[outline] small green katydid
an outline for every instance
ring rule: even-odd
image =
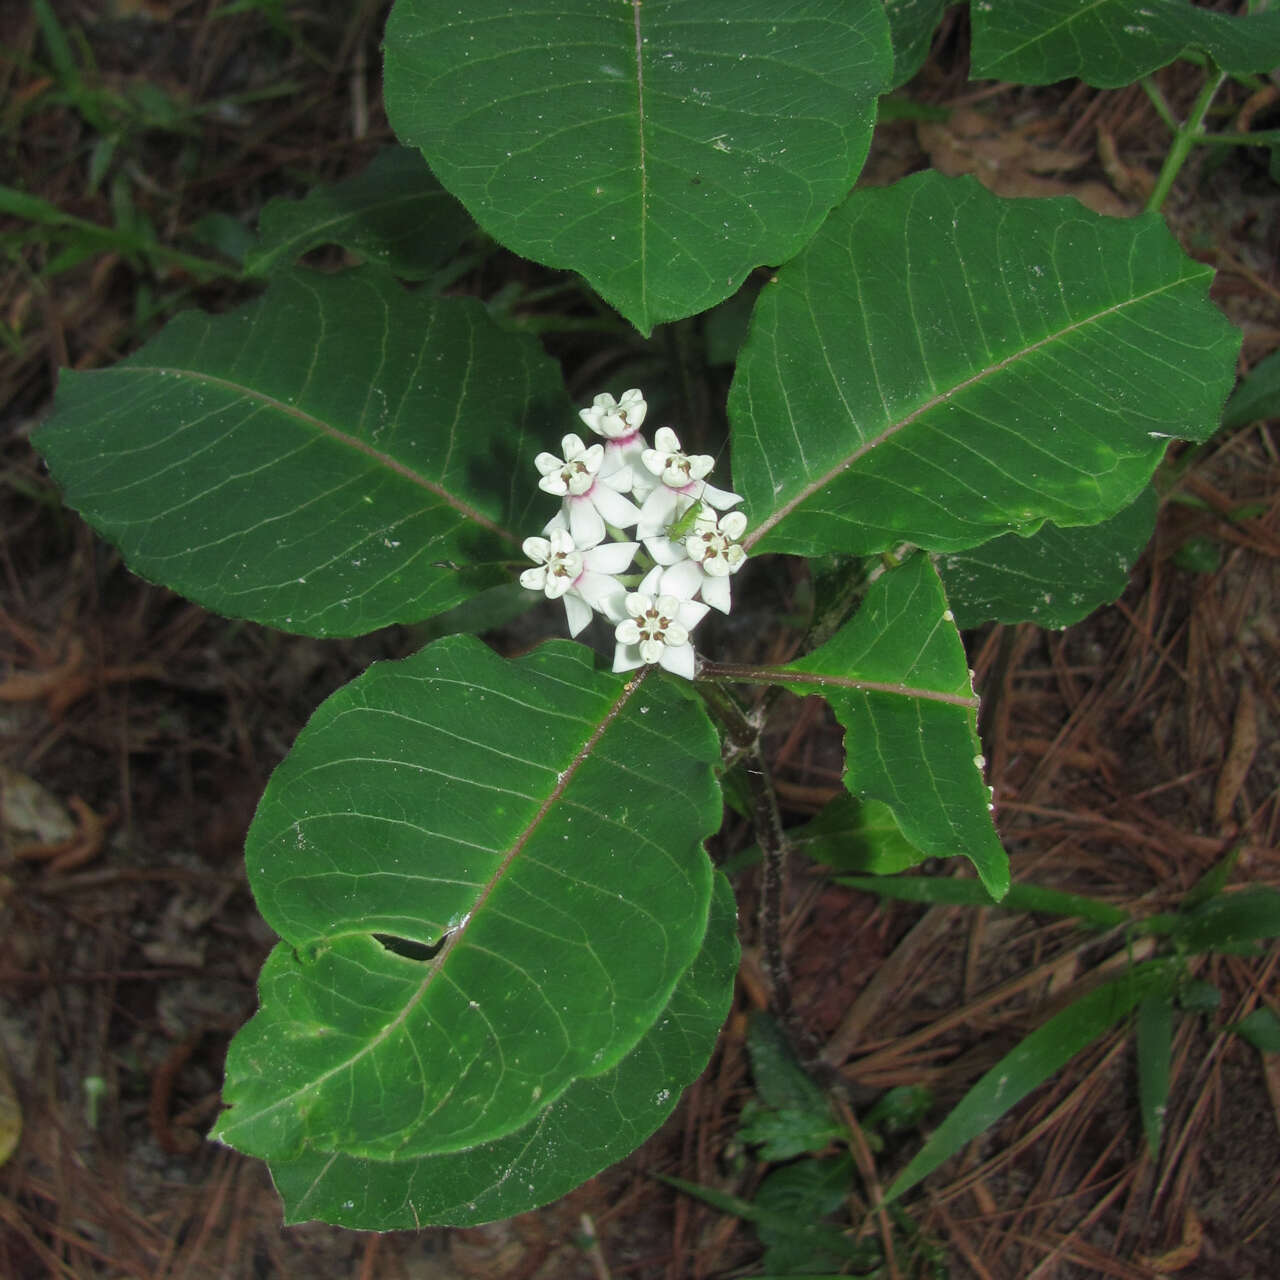
[[[676,520],[669,528],[667,536],[671,541],[677,541],[684,538],[692,528],[703,509],[703,503],[699,500],[695,500],[685,513]]]

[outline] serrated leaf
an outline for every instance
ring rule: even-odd
[[[774,1110],[749,1101],[743,1109],[737,1136],[739,1143],[756,1148],[755,1155],[759,1160],[769,1162],[789,1160],[806,1153],[822,1151],[833,1143],[847,1140],[847,1132],[833,1120],[829,1112],[824,1116],[808,1111],[785,1108]]]
[[[262,972],[262,1008],[232,1043],[219,1138],[263,1158],[292,1158],[308,1146],[379,1159],[403,1159],[490,1142],[527,1124],[578,1078],[607,1072],[647,1034],[703,944],[713,878],[701,842],[719,823],[718,741],[701,705],[670,680],[645,674],[628,682],[594,669],[589,649],[557,641],[507,662],[469,636],[443,638],[403,662],[378,664],[322,704],[272,778],[249,832],[245,856],[251,885],[264,918],[283,937]]]
[[[764,1263],[772,1275],[807,1275],[814,1265],[828,1267],[852,1264],[866,1268],[879,1254],[871,1242],[855,1242],[836,1226],[820,1219],[839,1208],[846,1199],[854,1172],[851,1157],[844,1155],[822,1160],[804,1160],[772,1172],[760,1186],[755,1202],[666,1174],[662,1180],[725,1213],[753,1222],[763,1243],[770,1247]],[[811,1265],[797,1267],[797,1263],[812,1263],[816,1250],[830,1255]]]
[[[927,556],[917,555],[873,583],[857,615],[828,642],[804,658],[777,669],[780,683],[798,693],[825,696],[845,730],[845,787],[858,798],[879,800],[891,808],[905,838],[930,857],[966,856],[973,862],[987,891],[999,900],[1009,888],[1008,859],[992,825],[976,726],[976,706],[965,652],[934,569]]]
[[[807,1113],[826,1121],[831,1119],[830,1107],[824,1094],[798,1064],[786,1039],[774,1019],[765,1013],[752,1014],[748,1027],[747,1045],[756,1092],[767,1105],[773,1108]]]
[[[882,1258],[877,1241],[856,1239],[828,1219],[847,1205],[855,1177],[851,1156],[843,1154],[829,1158],[801,1160],[769,1172],[756,1192],[751,1220],[766,1251],[762,1263],[767,1276],[811,1276],[836,1270],[869,1273]]]
[[[436,181],[419,152],[408,148],[390,147],[379,153],[362,173],[331,186],[318,186],[300,200],[272,199],[261,212],[259,243],[248,252],[245,263],[248,273],[262,275],[291,267],[302,255],[322,245],[340,245],[406,279],[425,279],[451,257],[473,226],[464,209]]]
[[[885,1200],[897,1199],[972,1140],[994,1125],[1007,1111],[1100,1036],[1150,993],[1172,991],[1177,981],[1177,965],[1167,961],[1154,961],[1139,965],[1120,978],[1104,983],[1040,1026],[988,1071],[951,1111],[885,1193]]]
[[[442,612],[490,586],[510,581],[522,536],[541,522],[532,457],[573,418],[558,371],[532,339],[500,330],[476,301],[408,293],[378,269],[368,268],[335,276],[301,272],[276,278],[261,299],[227,316],[184,312],[140,351],[105,371],[62,374],[52,416],[34,436],[69,504],[123,551],[131,569],[218,612],[316,636],[353,635]]]
[[[883,190],[861,189],[831,215],[811,244],[762,291],[730,394],[734,489],[744,495],[750,528],[744,547],[803,555],[881,552],[907,540],[934,551],[957,551],[1011,531],[1034,531],[1046,518],[1064,526],[1098,523],[1136,499],[1173,435],[1202,440],[1213,432],[1232,381],[1240,335],[1207,299],[1211,270],[1186,257],[1157,215],[1119,221],[1091,213],[1072,200],[1005,200],[988,193],[976,180],[923,173]]]
[[[317,1219],[339,1226],[367,1230],[415,1229],[427,1225],[469,1226],[521,1213],[556,1198],[623,1157],[647,1139],[673,1110],[682,1092],[706,1065],[729,1007],[738,958],[735,906],[727,879],[716,874],[707,935],[696,959],[677,985],[664,1012],[633,1050],[608,1072],[575,1082],[525,1127],[499,1140],[462,1151],[399,1161],[376,1161],[308,1148],[295,1159],[271,1161],[271,1174],[283,1199],[288,1224]]]
[[[1128,584],[1129,573],[1152,536],[1159,504],[1154,490],[1148,487],[1135,502],[1100,524],[1066,528],[1047,523],[1029,537],[1007,534],[975,548],[939,556],[937,566],[958,625],[967,630],[990,620],[1009,622],[1032,621],[1045,628],[1062,628],[1079,621],[1101,606],[1117,599]]]
[[[655,324],[705,310],[732,294],[753,266],[785,260],[796,252],[853,182],[865,158],[875,117],[875,99],[888,82],[893,57],[880,0],[801,0],[782,9],[764,0],[706,0],[693,8],[676,0],[604,5],[594,0],[557,0],[517,9],[504,0],[475,0],[463,10],[431,0],[398,0],[386,26],[384,79],[388,116],[402,142],[421,148],[436,174],[490,234],[523,257],[580,272],[600,294],[646,335]]]
[[[1280,61],[1280,10],[1235,16],[1196,6],[1186,0],[982,0],[972,6],[972,76],[1042,85],[1076,77],[1098,88],[1120,88],[1194,50],[1208,54],[1222,69],[1235,74],[1271,71]]]

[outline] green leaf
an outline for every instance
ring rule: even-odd
[[[1242,944],[1280,936],[1280,891],[1264,886],[1250,886],[1235,892],[1213,897],[1191,910],[1179,915],[1174,935],[1181,945],[1194,952],[1235,948]]]
[[[748,1026],[747,1045],[756,1092],[765,1103],[772,1107],[813,1111],[829,1117],[829,1108],[824,1094],[797,1063],[785,1038],[774,1019],[766,1013],[753,1013]]]
[[[386,27],[384,79],[388,117],[401,140],[422,150],[435,173],[492,236],[522,256],[578,272],[645,335],[658,323],[705,310],[732,294],[753,266],[786,260],[801,247],[856,178],[868,149],[877,96],[886,87],[893,60],[881,0],[800,0],[782,10],[767,0],[705,0],[693,8],[679,0],[603,5],[596,0],[549,0],[536,6],[514,7],[505,0],[475,0],[463,10],[427,0],[397,0]]]
[[[1261,419],[1280,417],[1280,351],[1275,351],[1258,363],[1240,383],[1230,397],[1223,415],[1223,428],[1229,430],[1235,430]]]
[[[300,200],[273,199],[264,209],[260,220],[260,243],[247,255],[246,270],[252,274],[266,274],[292,266],[300,256],[321,245],[337,244],[385,267],[404,279],[425,279],[451,257],[474,225],[461,206],[438,184],[418,151],[394,146],[379,153],[363,173],[332,186],[317,187]]]
[[[1159,502],[1153,489],[1147,487],[1135,502],[1100,524],[1066,528],[1047,523],[1028,537],[1008,533],[976,548],[939,556],[938,567],[959,626],[968,630],[990,620],[1005,622],[1032,621],[1045,628],[1063,628],[1084,618],[1100,606],[1118,598],[1127,585],[1131,569],[1152,536]]]
[[[863,1273],[881,1260],[878,1242],[854,1239],[826,1219],[845,1208],[854,1182],[853,1162],[847,1154],[821,1159],[805,1159],[772,1171],[762,1182],[755,1195],[753,1223],[766,1251],[762,1263],[767,1275],[800,1276],[855,1268]]]
[[[824,695],[845,729],[846,788],[860,799],[880,801],[890,806],[905,838],[928,856],[947,857],[963,854],[973,862],[987,891],[999,900],[1009,888],[1008,859],[992,825],[976,726],[976,706],[966,655],[929,557],[918,555],[875,581],[854,619],[812,654],[778,669],[778,682],[798,693]]]
[[[1236,1033],[1261,1052],[1280,1053],[1280,1020],[1269,1007],[1260,1007],[1253,1011],[1240,1021],[1230,1025],[1227,1029]]]
[[[1045,84],[1076,77],[1099,89],[1124,87],[1191,51],[1206,52],[1222,69],[1235,74],[1271,71],[1280,61],[1280,9],[1238,17],[1195,6],[1187,0],[982,0],[972,6],[972,77],[1008,80],[1024,84]]]
[[[744,495],[750,530],[742,545],[759,551],[866,554],[889,550],[905,540],[935,551],[959,551],[1010,531],[1035,532],[1046,518],[1064,526],[1098,523],[1138,498],[1173,434],[1203,440],[1215,430],[1232,379],[1240,335],[1207,299],[1211,270],[1187,258],[1156,214],[1122,221],[1093,214],[1072,200],[1003,200],[973,180],[923,173],[887,189],[860,189],[829,218],[807,249],[763,289],[730,394],[734,489]]]
[[[796,1275],[800,1269],[811,1273],[813,1265],[797,1268],[796,1260],[811,1261],[816,1252],[831,1255],[815,1265],[828,1268],[849,1260],[864,1266],[878,1256],[875,1246],[850,1240],[843,1230],[820,1219],[839,1209],[847,1198],[854,1173],[851,1157],[844,1155],[823,1160],[806,1160],[773,1172],[761,1185],[755,1202],[665,1174],[662,1180],[726,1213],[753,1223],[765,1244],[779,1248],[779,1252],[766,1257],[766,1265],[776,1275]]]
[[[103,372],[63,372],[52,416],[34,438],[71,505],[123,552],[132,570],[220,612],[315,636],[356,635],[395,622],[418,621],[511,578],[521,539],[543,521],[532,458],[573,416],[558,371],[532,339],[500,330],[476,301],[408,293],[378,269],[368,268],[336,276],[302,272],[277,278],[261,299],[227,316],[184,313],[137,353]]]
[[[844,886],[898,900],[937,905],[994,906],[1004,910],[1032,912],[1080,918],[1103,929],[1125,924],[1131,917],[1124,909],[1076,894],[1035,885],[1014,884],[999,902],[994,901],[982,883],[973,880],[936,876],[840,876],[835,881]]]
[[[1185,982],[1177,991],[1177,997],[1180,1008],[1187,1013],[1210,1013],[1219,1008],[1222,1000],[1221,991],[1211,982],[1199,980]]]
[[[891,1088],[883,1094],[861,1120],[861,1125],[865,1131],[895,1135],[918,1127],[931,1108],[934,1098],[933,1090],[924,1085],[903,1085]]]
[[[1170,1088],[1173,1017],[1172,993],[1168,990],[1157,990],[1146,996],[1138,1005],[1136,1032],[1140,1108],[1148,1150],[1153,1160],[1158,1156]]]
[[[443,638],[403,662],[378,664],[322,704],[272,778],[247,837],[246,862],[254,895],[265,920],[283,937],[263,969],[261,1009],[232,1042],[219,1139],[264,1158],[292,1158],[304,1146],[379,1159],[400,1159],[473,1147],[523,1127],[579,1077],[599,1075],[615,1066],[652,1027],[703,944],[713,877],[701,841],[719,824],[718,740],[700,704],[670,679],[644,675],[628,682],[592,669],[591,651],[571,642],[555,641],[514,662],[502,660],[470,636]]]
[[[754,1102],[748,1102],[743,1109],[737,1136],[740,1143],[757,1148],[756,1155],[758,1159],[769,1162],[789,1160],[805,1153],[822,1151],[835,1142],[847,1139],[847,1132],[829,1116],[820,1116],[809,1111],[786,1108],[776,1109],[761,1106]]]
[[[930,51],[933,36],[949,0],[884,0],[885,12],[889,22],[894,56],[894,69],[889,89],[896,89],[911,79],[925,62]]]
[[[1242,852],[1243,845],[1234,845],[1204,873],[1184,896],[1179,904],[1179,911],[1185,913],[1222,894]]]
[[[1154,992],[1171,991],[1176,983],[1177,966],[1167,961],[1154,961],[1139,965],[1120,978],[1104,983],[1040,1026],[990,1070],[971,1089],[934,1132],[886,1192],[886,1201],[898,1198],[971,1141],[995,1124],[1008,1110],[1067,1063],[1077,1053],[1098,1038],[1146,996]]]
[[[928,856],[906,839],[890,807],[876,800],[859,801],[845,792],[834,798],[815,818],[801,827],[787,832],[789,847],[816,861],[837,870],[860,871],[887,876],[919,864]]]
[[[271,1161],[272,1176],[283,1199],[288,1224],[314,1219],[361,1230],[415,1229],[430,1224],[468,1226],[521,1213],[556,1198],[623,1157],[649,1137],[674,1109],[681,1093],[705,1067],[729,1007],[738,960],[735,907],[727,879],[717,873],[706,939],[695,961],[677,985],[664,1012],[633,1050],[607,1073],[576,1081],[523,1128],[510,1135],[463,1151],[395,1161],[377,1161],[307,1148],[297,1158]]]

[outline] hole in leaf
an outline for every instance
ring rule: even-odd
[[[447,932],[437,941],[431,944],[392,935],[374,934],[374,939],[390,952],[407,959],[418,961],[426,961],[435,957],[448,937]]]

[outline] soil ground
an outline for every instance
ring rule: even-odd
[[[241,842],[265,780],[317,703],[376,658],[413,652],[421,635],[397,628],[354,642],[318,642],[218,618],[136,577],[64,507],[27,441],[62,367],[102,367],[134,348],[181,305],[226,309],[247,287],[165,256],[165,245],[205,254],[196,237],[252,226],[264,201],[357,171],[390,137],[378,103],[379,4],[219,5],[210,0],[53,3],[83,76],[77,88],[53,72],[32,13],[6,9],[0,92],[7,182],[74,216],[109,227],[131,209],[154,230],[154,249],[110,245],[68,266],[58,237],[6,220],[0,361],[0,769],[0,1116],[21,1114],[22,1138],[0,1172],[0,1276],[202,1280],[206,1277],[711,1277],[749,1273],[761,1254],[751,1227],[673,1191],[654,1175],[671,1174],[748,1197],[764,1171],[734,1141],[738,1115],[752,1092],[744,1046],[747,1013],[762,1003],[751,874],[738,880],[746,951],[738,1000],[709,1069],[661,1132],[635,1156],[550,1208],[486,1228],[368,1236],[315,1224],[286,1228],[263,1166],[208,1142],[228,1039],[254,1008],[255,973],[271,942],[245,886]],[[1163,506],[1156,537],[1120,601],[1063,633],[993,626],[968,637],[984,708],[984,746],[1016,877],[1151,911],[1167,910],[1232,849],[1232,883],[1280,884],[1280,442],[1275,421],[1251,424],[1189,454]],[[1198,973],[1222,992],[1219,1008],[1177,1022],[1171,1098],[1160,1157],[1147,1155],[1136,1108],[1132,1036],[1106,1035],[927,1182],[908,1210],[954,1277],[1268,1280],[1280,1274],[1280,1055],[1263,1056],[1223,1028],[1263,1004],[1278,1009],[1275,945],[1262,958],[1212,957]],[[800,1016],[837,1054],[856,1099],[902,1083],[929,1084],[941,1110],[1050,1010],[1126,957],[1098,936],[1040,916],[877,903],[798,863],[791,869],[786,927]],[[1032,89],[966,82],[964,18],[952,13],[910,97],[953,112],[946,124],[898,121],[879,130],[866,180],[885,182],[925,165],[976,172],[1005,195],[1074,194],[1109,214],[1135,213],[1163,157],[1168,135],[1139,89],[1103,93],[1071,84]],[[1213,296],[1244,333],[1242,372],[1280,345],[1280,209],[1261,149],[1205,157],[1182,177],[1166,212],[1187,249],[1219,268]],[[840,732],[818,702],[780,704],[771,743],[789,821],[813,814],[839,787]],[[589,398],[635,351],[601,352],[564,337],[552,341],[574,392]],[[875,1190],[905,1158],[907,1147],[864,1162],[848,1211],[873,1234]],[[459,285],[484,297],[531,267],[500,258]],[[1174,107],[1186,107],[1199,82],[1181,63],[1157,77]],[[753,658],[787,643],[760,615]],[[713,852],[729,857],[745,835],[731,820]],[[1234,111],[1275,111],[1233,88]],[[104,120],[118,143],[103,154]],[[905,1255],[896,1274],[921,1274]]]

